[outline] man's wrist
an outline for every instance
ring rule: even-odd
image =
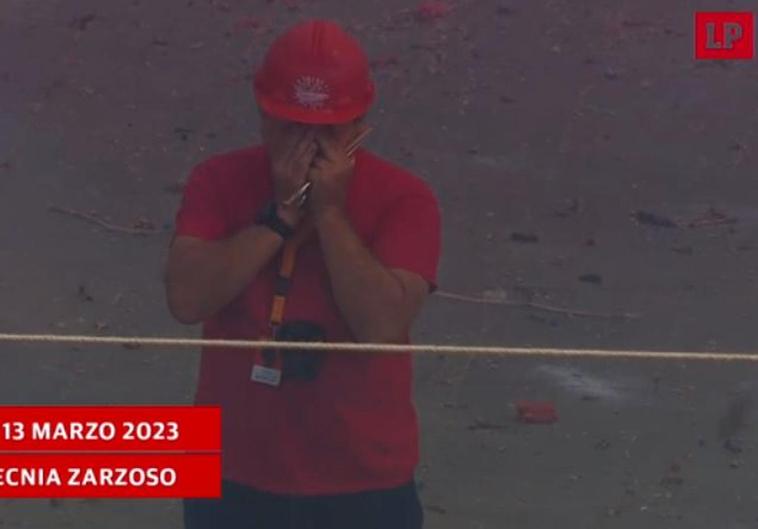
[[[295,225],[289,223],[288,220],[279,215],[279,206],[273,202],[271,202],[265,206],[256,219],[256,224],[267,228],[276,233],[285,240],[291,237],[294,233],[295,229]]]
[[[278,217],[289,227],[294,230],[299,223],[302,214],[297,206],[285,206],[282,204],[278,204],[276,207],[276,212]]]

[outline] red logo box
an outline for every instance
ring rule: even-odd
[[[742,60],[753,59],[755,54],[755,43],[754,36],[755,18],[752,12],[695,12],[695,58],[709,60]]]

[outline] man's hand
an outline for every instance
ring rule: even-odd
[[[326,132],[320,132],[315,138],[319,148],[319,153],[314,159],[311,167],[307,174],[307,178],[312,184],[309,193],[309,206],[314,215],[318,216],[328,211],[333,210],[342,211],[345,206],[347,191],[347,185],[353,172],[355,160],[347,155],[345,146],[339,143],[332,133]]]
[[[294,228],[299,221],[301,216],[296,204],[289,208],[281,204],[300,189],[306,180],[308,171],[317,152],[317,145],[315,139],[315,130],[311,127],[298,124],[290,124],[283,128],[269,146],[271,161],[272,176],[274,181],[275,200],[278,205],[278,215]]]

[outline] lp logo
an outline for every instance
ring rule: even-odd
[[[752,59],[755,53],[754,36],[754,15],[749,12],[696,12],[695,17],[695,59]]]

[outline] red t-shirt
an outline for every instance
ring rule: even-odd
[[[411,480],[418,461],[418,432],[416,412],[412,400],[412,362],[410,354],[391,355],[327,352],[315,381],[284,380],[278,388],[251,381],[252,369],[258,355],[256,351],[206,347],[202,354],[196,403],[221,405],[223,421],[223,470],[224,478],[274,493],[307,495],[347,493],[395,487]],[[428,185],[412,174],[362,149],[356,153],[356,167],[348,189],[347,212],[355,232],[384,266],[419,273],[434,289],[440,250],[440,218],[437,202]],[[257,214],[273,196],[269,157],[264,147],[255,147],[217,156],[197,166],[190,177],[176,221],[176,234],[212,240],[225,238],[252,224]],[[354,340],[333,298],[328,272],[315,233],[299,250],[288,296],[284,320],[308,320],[322,325],[329,342]],[[280,259],[274,258],[237,299],[204,323],[204,338],[257,339],[267,334],[274,286]]]

